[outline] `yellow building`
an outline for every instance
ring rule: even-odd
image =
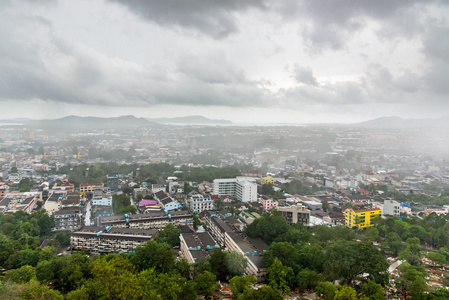
[[[371,227],[373,224],[374,219],[379,218],[383,212],[380,208],[364,209],[358,210],[354,210],[351,208],[347,208],[345,214],[345,225],[349,227],[353,227],[357,226],[359,230],[360,229]]]
[[[266,176],[268,177],[261,177],[261,184],[264,185],[274,185],[274,178],[270,176]]]

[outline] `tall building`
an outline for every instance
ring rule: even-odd
[[[369,209],[353,210],[352,208],[348,208],[345,212],[345,222],[346,226],[351,227],[358,227],[358,229],[361,229],[373,226],[373,221],[381,216],[382,212],[381,208],[373,208]]]
[[[214,187],[213,192],[216,197],[226,196],[234,197],[238,200],[244,202],[257,202],[257,185],[255,179],[246,177],[239,177],[232,179],[214,179]]]

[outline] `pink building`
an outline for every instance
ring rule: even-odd
[[[261,202],[262,206],[264,212],[268,212],[273,208],[274,208],[278,206],[278,202],[272,199],[262,199],[264,198],[260,199],[260,204]]]

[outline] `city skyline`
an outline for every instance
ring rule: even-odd
[[[0,102],[5,118],[53,119],[70,115],[107,117],[126,115],[149,118],[201,115],[214,119],[225,119],[237,123],[353,123],[393,115],[405,118],[437,118],[448,114],[449,105],[447,101],[449,64],[445,55],[449,52],[448,5],[438,1],[386,1],[366,2],[301,1],[191,2],[187,5],[173,1],[63,1],[49,0],[36,3],[29,1],[8,1],[0,14],[1,34],[3,38],[0,42]]]

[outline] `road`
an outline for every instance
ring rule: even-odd
[[[87,200],[86,202],[85,209],[85,226],[90,226],[91,224],[91,201]]]
[[[139,207],[135,205],[134,200],[133,202],[133,197],[131,194],[130,199],[131,206],[132,205],[136,206],[137,209],[137,212],[135,213],[140,214],[140,212],[138,208]]]

